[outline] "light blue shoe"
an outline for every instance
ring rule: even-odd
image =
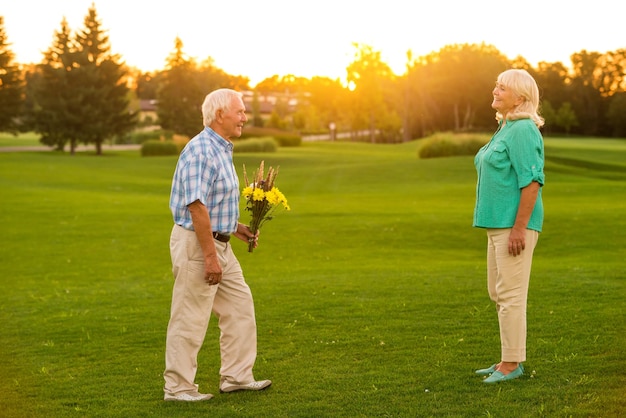
[[[483,380],[483,383],[487,383],[490,384],[502,382],[518,378],[523,375],[524,371],[523,365],[520,363],[517,368],[508,374],[505,375],[499,371],[494,371],[490,376]]]
[[[495,369],[497,365],[498,364],[494,364],[488,368],[476,370],[475,373],[479,375],[489,375],[495,372],[496,371]]]

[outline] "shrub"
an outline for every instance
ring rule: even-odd
[[[254,126],[246,125],[242,131],[240,139],[245,139],[257,137],[272,136],[284,132],[277,129],[258,127]]]
[[[143,143],[141,149],[141,156],[156,156],[177,155],[180,153],[180,149],[178,145],[173,141],[169,140],[165,141],[155,140],[148,140]]]
[[[258,138],[251,138],[240,140],[236,140],[234,143],[234,152],[276,152],[278,148],[277,142],[271,137],[262,137]]]
[[[285,147],[291,147],[300,146],[302,142],[302,138],[301,135],[289,133],[283,133],[278,135],[274,135],[274,139],[277,141],[280,146]]]
[[[180,153],[186,145],[186,144],[192,139],[187,136],[183,135],[174,134],[171,139],[176,145],[178,149],[178,153]]]
[[[173,134],[171,132],[160,129],[155,130],[137,130],[128,135],[129,139],[128,143],[141,144],[147,141],[152,140],[168,140],[172,139]]]
[[[424,142],[418,151],[419,158],[431,158],[470,155],[475,155],[481,147],[489,141],[490,136],[482,134],[465,134],[443,133],[437,133],[423,140]]]
[[[289,147],[302,145],[302,136],[297,133],[276,129],[255,127],[251,126],[249,127],[245,127],[240,138],[241,139],[245,139],[263,137],[271,136],[281,146]]]

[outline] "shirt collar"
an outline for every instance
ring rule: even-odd
[[[215,132],[212,128],[208,127],[203,128],[205,129],[211,139],[216,142],[216,144],[222,147],[223,147],[224,151],[232,151],[234,147],[233,143],[225,139]]]

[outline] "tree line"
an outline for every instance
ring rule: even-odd
[[[177,38],[163,70],[147,73],[126,66],[118,55],[114,54],[94,4],[89,9],[82,28],[73,34],[64,18],[40,64],[22,65],[16,63],[0,15],[0,131],[14,133],[32,131],[41,134],[42,143],[62,150],[68,143],[72,153],[78,144],[93,144],[101,154],[103,142],[120,140],[139,126],[139,100],[154,100],[157,104],[158,125],[164,130],[190,138],[202,129],[200,106],[206,94],[216,88],[226,87],[249,92],[250,125],[295,131],[303,134],[328,132],[332,125],[338,132],[348,132],[354,140],[377,142],[401,142],[422,138],[437,132],[490,132],[495,128],[494,111],[490,106],[492,91],[497,75],[508,68],[524,68],[534,76],[540,86],[542,113],[546,120],[545,132],[550,134],[626,137],[626,49],[603,53],[583,51],[572,54],[570,69],[559,62],[541,62],[534,68],[521,56],[510,59],[488,44],[452,44],[424,56],[414,57],[407,51],[406,72],[398,77],[381,58],[381,53],[368,45],[354,44],[354,58],[346,69],[346,85],[338,79],[323,77],[272,76],[251,88],[247,77],[229,75],[219,68],[210,57],[200,61],[185,55],[183,41]],[[271,100],[270,114],[263,114],[264,104]]]

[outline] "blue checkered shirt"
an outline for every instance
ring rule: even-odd
[[[236,232],[239,215],[239,181],[233,165],[233,144],[220,136],[210,128],[205,127],[203,131],[194,137],[185,147],[179,157],[173,178],[169,205],[175,223],[189,230],[194,230],[188,205],[198,200],[208,208],[211,224],[213,231],[229,234]]]

